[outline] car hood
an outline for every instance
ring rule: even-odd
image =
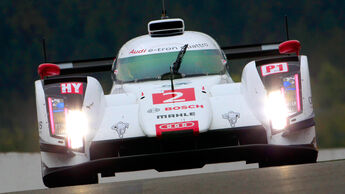
[[[125,90],[133,90],[130,92],[136,92],[139,106],[139,110],[138,114],[139,124],[145,134],[150,137],[156,136],[160,136],[166,133],[184,132],[191,131],[194,133],[206,132],[210,127],[212,119],[212,107],[209,99],[210,95],[208,91],[211,86],[217,84],[221,81],[221,76],[211,76],[208,78],[201,82],[197,79],[192,79],[174,80],[174,90],[172,90],[170,81],[162,81],[159,83],[144,85],[135,89],[133,88],[125,88]]]

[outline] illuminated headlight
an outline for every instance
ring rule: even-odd
[[[77,111],[69,110],[66,116],[66,127],[67,145],[69,148],[74,149],[82,148],[84,145],[84,138],[86,135],[88,131],[88,121],[86,115],[81,111]]]
[[[267,115],[271,121],[272,129],[276,130],[280,130],[284,129],[287,125],[288,110],[287,107],[284,96],[283,91],[273,91],[268,94],[266,105],[266,109]]]

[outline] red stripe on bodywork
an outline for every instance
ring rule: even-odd
[[[56,134],[55,133],[55,127],[53,115],[52,99],[49,97],[48,98],[48,102],[49,116],[50,120],[51,130],[52,135]]]
[[[298,74],[295,74],[295,82],[296,90],[297,106],[297,111],[299,112],[301,109],[300,92],[300,88],[298,87],[300,87]]]

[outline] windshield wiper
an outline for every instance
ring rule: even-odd
[[[181,66],[182,60],[187,49],[188,45],[189,44],[185,44],[181,49],[181,50],[178,54],[176,61],[170,66],[170,71],[173,71],[174,74],[178,74],[180,72],[178,72]]]
[[[181,66],[182,60],[187,49],[188,45],[189,44],[185,44],[181,49],[180,52],[179,52],[175,62],[171,65],[170,66],[170,73],[171,77],[170,75],[171,85],[172,91],[174,91],[174,86],[173,81],[175,73],[176,75],[180,75],[180,73],[178,72]]]

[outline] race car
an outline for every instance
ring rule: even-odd
[[[299,54],[301,46],[299,41],[289,40],[281,43],[252,45],[221,48],[213,38],[201,32],[185,31],[185,24],[181,18],[155,20],[148,23],[148,34],[132,39],[122,46],[115,58],[97,59],[59,63],[46,63],[39,65],[38,70],[40,77],[35,83],[36,100],[43,183],[49,187],[97,183],[99,174],[103,177],[113,176],[118,172],[152,169],[159,171],[200,168],[207,164],[237,161],[245,161],[249,163],[258,163],[260,167],[316,162],[318,152],[316,142],[314,115],[307,57]],[[113,86],[110,93],[105,95],[102,87],[98,80],[86,74],[101,71],[112,71]],[[240,82],[234,82],[228,71],[230,62],[235,59],[252,59],[244,67]]]

